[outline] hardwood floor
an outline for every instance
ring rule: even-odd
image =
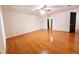
[[[54,31],[48,30],[50,31],[46,30],[40,30],[38,31],[37,31],[26,34],[21,35],[7,39],[7,52],[5,53],[12,54],[78,54],[79,52],[79,34],[77,33],[74,34],[74,33],[71,34],[66,32],[58,31]]]

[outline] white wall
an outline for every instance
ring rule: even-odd
[[[1,14],[0,17],[0,53],[2,49],[2,41],[3,43],[2,39],[3,39],[2,33],[2,29],[1,18]]]
[[[76,30],[78,30],[79,32],[79,12],[77,13],[76,22]]]
[[[4,50],[6,50],[6,40],[5,36],[4,25],[2,13],[2,9],[0,5],[0,53],[5,53]]]
[[[41,29],[43,29],[43,20],[41,16],[38,16],[30,14],[26,14],[17,12],[9,11],[5,11],[3,12],[5,25],[6,34],[7,38],[8,38],[19,35],[30,32],[35,31]]]
[[[56,14],[52,15],[53,21],[53,28],[54,30],[65,31],[69,32],[70,19],[70,12],[66,11],[64,12],[63,12]]]

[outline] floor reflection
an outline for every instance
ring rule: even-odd
[[[65,37],[67,37],[66,41],[67,39],[68,41],[68,48],[70,54],[71,52],[71,54],[75,52],[75,48],[74,50],[75,46],[75,42],[76,40],[75,35],[76,37],[75,33],[69,33],[67,36],[67,33]],[[55,37],[54,38],[55,33],[53,33],[52,29],[48,29],[48,38],[49,42],[53,42]],[[60,44],[62,44],[63,41],[62,40]],[[65,39],[64,37],[63,39]],[[54,35],[53,36],[53,34],[54,34]],[[60,36],[61,36],[61,35],[60,34]],[[56,41],[57,41],[57,40],[56,39]]]
[[[50,42],[53,42],[52,31],[52,29],[48,29],[48,38]]]
[[[70,53],[74,53],[75,41],[75,33],[70,33],[69,36],[69,49]]]

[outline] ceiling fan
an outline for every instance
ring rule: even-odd
[[[44,6],[39,6],[34,10],[33,14],[37,15],[48,16],[52,14],[49,14],[53,11],[52,10],[51,6],[47,5],[42,5]]]
[[[39,11],[46,12],[50,12],[52,10],[50,9],[49,9],[47,5],[45,5],[40,8],[35,11],[37,12],[41,12]]]

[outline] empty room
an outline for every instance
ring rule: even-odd
[[[0,6],[0,53],[11,54],[79,54],[79,5],[3,5],[5,6]]]

